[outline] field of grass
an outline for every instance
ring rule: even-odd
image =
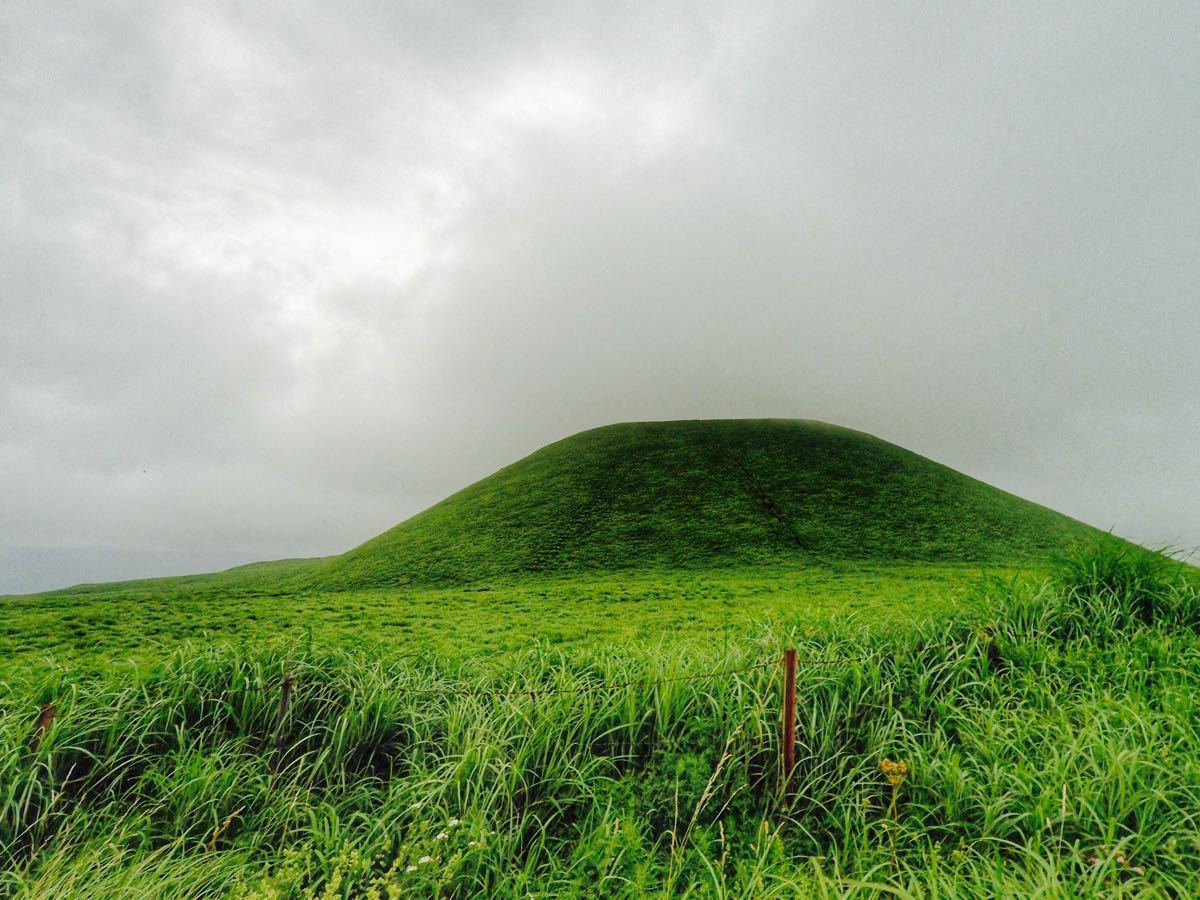
[[[818,567],[777,567],[773,569],[659,572],[496,581],[474,585],[340,592],[297,590],[239,581],[227,574],[134,582],[0,600],[0,675],[16,667],[97,666],[160,660],[184,640],[254,646],[280,637],[309,638],[319,646],[373,645],[410,655],[433,654],[443,658],[502,656],[537,644],[604,645],[635,641],[644,645],[712,643],[757,621],[823,621],[836,614],[881,625],[948,613],[964,601],[981,568],[967,565],[829,565]]]
[[[86,661],[155,660],[183,639],[239,642],[244,645],[310,630],[319,644],[364,641],[417,653],[496,655],[521,649],[534,641],[587,643],[714,640],[752,620],[804,620],[856,614],[879,625],[946,613],[962,600],[964,585],[981,570],[1012,571],[1096,535],[1095,530],[869,435],[817,422],[780,419],[630,423],[586,431],[544,448],[338,557],[254,564],[211,575],[89,585],[33,597],[1,598],[0,655],[8,664],[41,665]]]
[[[7,665],[0,717],[0,893],[34,897],[781,896],[1193,896],[1200,888],[1200,595],[1178,570],[1110,548],[1045,581],[1035,576],[983,581],[936,617],[903,617],[922,590],[898,600],[890,626],[876,596],[867,616],[828,618],[775,606],[763,619],[739,621],[718,637],[697,632],[648,641],[626,628],[624,609],[604,641],[516,644],[497,657],[409,650],[405,643],[296,638],[197,643],[135,668],[100,667],[97,647],[80,647],[76,666]],[[779,789],[780,651],[800,650],[795,800],[784,808]],[[894,792],[879,765],[886,758],[909,766]],[[33,721],[47,703],[56,713],[43,733]],[[653,600],[649,579],[630,608],[666,600]],[[534,594],[516,592],[508,602],[532,604]]]
[[[640,423],[588,431],[535,453],[340,557],[255,564],[218,574],[94,585],[0,600],[0,896],[322,898],[472,897],[1187,896],[1200,892],[1200,595],[1190,570],[872,437],[817,423],[772,421]],[[781,653],[799,650],[797,761],[786,801],[780,762]]]

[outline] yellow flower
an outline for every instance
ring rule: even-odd
[[[900,785],[906,778],[909,771],[909,764],[904,761],[893,761],[888,758],[884,758],[880,764],[880,768],[890,784],[894,786]]]

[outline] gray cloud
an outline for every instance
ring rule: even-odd
[[[0,15],[0,540],[0,590],[264,556],[336,553],[535,447],[581,428],[624,419],[762,415],[818,417],[871,431],[1033,499],[1145,541],[1200,545],[1197,277],[1200,273],[1200,106],[1200,14],[1193,5],[966,5],[857,11],[839,3],[778,7],[390,4],[245,12],[232,4],[15,4]],[[99,566],[102,558],[128,560],[128,572]]]

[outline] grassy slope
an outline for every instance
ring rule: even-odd
[[[1089,570],[1085,584],[1050,591],[1019,583],[991,599],[963,594],[984,561],[1009,569],[1090,529],[870,437],[809,422],[635,424],[585,433],[540,451],[341,558],[260,564],[214,575],[92,586],[0,603],[0,896],[359,896],[372,884],[385,896],[646,896],[887,896],[908,886],[916,896],[1188,895],[1200,887],[1200,741],[1196,713],[1200,600],[1186,583],[1148,593],[1108,565]],[[797,804],[790,816],[776,806],[777,672],[652,685],[654,680],[772,660],[787,646],[845,664],[802,667]],[[895,815],[877,763],[885,755],[913,763]],[[406,693],[460,685],[521,689],[502,698]],[[46,740],[30,745],[31,721],[47,701],[59,710]],[[290,715],[275,728],[281,673],[296,676]],[[152,664],[190,637],[171,662],[112,672],[103,664],[127,655]]]
[[[1053,588],[1019,583],[982,595],[971,617],[956,616],[906,634],[780,624],[735,634],[725,647],[650,649],[636,641],[560,653],[539,645],[496,671],[473,660],[399,659],[359,648],[332,652],[301,641],[263,651],[239,647],[185,650],[161,667],[134,673],[19,674],[0,698],[0,897],[178,897],[230,895],[257,900],[311,897],[913,897],[1183,897],[1200,892],[1200,593],[1155,564],[1082,565]],[[841,662],[800,667],[794,803],[782,810],[778,801],[779,672],[775,668],[738,669],[775,660],[787,645],[799,648],[800,658]],[[881,758],[906,760],[909,775],[894,795],[879,771]],[[49,701],[59,713],[36,747],[29,740],[34,713]],[[277,717],[281,675],[295,679],[287,717]],[[504,695],[465,696],[461,690],[506,690]]]
[[[1095,532],[1086,526],[869,435],[821,423],[784,420],[729,420],[619,424],[584,432],[551,445],[473,485],[342,556],[328,560],[313,571],[313,586],[336,589],[469,582],[515,575],[825,562],[831,560],[1020,562]]]
[[[304,582],[310,573],[326,564],[330,557],[288,559],[258,562],[238,566],[219,572],[96,583],[84,583],[35,595],[14,595],[19,596],[48,596],[57,597],[117,595],[133,593],[149,596],[178,595],[188,593],[207,594],[224,592],[279,593],[288,591]],[[0,601],[11,599],[0,595]]]
[[[538,642],[584,646],[636,640],[647,645],[694,643],[752,624],[782,619],[817,621],[849,614],[876,625],[903,625],[924,617],[946,614],[959,606],[979,569],[966,566],[844,564],[840,566],[780,566],[768,571],[661,571],[524,580],[509,584],[328,592],[256,589],[221,579],[160,579],[109,586],[102,593],[83,590],[0,599],[0,694],[6,672],[27,668],[157,661],[184,641],[260,646],[280,638],[298,639],[310,634],[320,646],[380,645],[407,654],[430,654],[445,658],[512,653]]]
[[[595,429],[553,444],[464,490],[342,557],[260,563],[213,574],[80,586],[46,595],[0,599],[0,670],[18,665],[156,658],[183,640],[257,642],[307,630],[326,645],[366,641],[445,655],[519,650],[534,640],[579,643],[626,639],[688,641],[765,619],[826,616],[842,610],[881,624],[945,613],[957,604],[982,561],[992,567],[1013,567],[1092,529],[873,437],[820,423],[770,420],[639,423]]]

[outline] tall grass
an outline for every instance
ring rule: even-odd
[[[757,626],[718,655],[624,647],[572,652],[541,646],[515,658],[503,672],[303,643],[263,648],[191,648],[138,675],[67,673],[10,684],[0,710],[0,893],[29,896],[644,896],[1053,896],[1194,894],[1200,887],[1200,596],[1194,586],[1167,574],[1148,579],[1112,560],[1092,559],[1083,579],[985,585],[974,615],[901,633],[836,622],[819,631]],[[787,646],[798,647],[800,659],[795,800],[784,810],[778,800],[779,672],[770,668],[678,681],[773,660]],[[28,738],[38,707],[53,702],[58,715],[35,749]],[[909,763],[895,798],[878,764],[885,757]],[[291,703],[276,728],[283,675],[295,682]]]
[[[1096,543],[1080,545],[1071,552],[1055,557],[1053,561],[1054,581],[1072,608],[1078,609],[1080,625],[1086,627],[1098,604],[1127,621],[1132,618],[1144,623],[1177,621],[1182,610],[1174,608],[1182,595],[1173,589],[1179,581],[1187,577],[1185,564],[1173,558],[1167,550],[1152,552],[1109,535]]]

